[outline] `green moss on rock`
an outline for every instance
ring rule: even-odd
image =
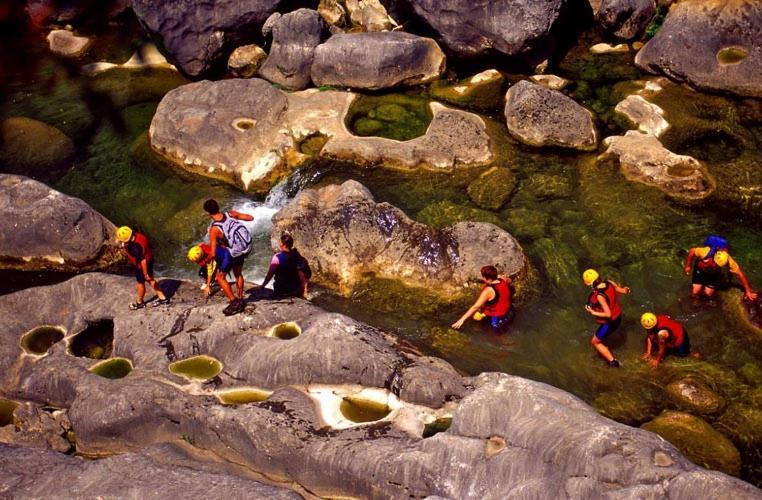
[[[362,136],[377,136],[401,141],[405,141],[424,135],[432,119],[432,115],[428,106],[428,100],[405,94],[389,94],[381,96],[359,96],[353,102],[347,115],[347,125],[356,134]]]
[[[416,220],[423,223],[439,229],[456,223],[465,221],[488,222],[500,226],[501,222],[496,214],[483,210],[453,203],[449,201],[440,201],[427,206],[416,215]]]
[[[505,210],[501,213],[505,220],[505,224],[512,235],[520,239],[536,239],[541,238],[547,235],[547,229],[550,219],[550,215],[546,212],[538,211],[525,208],[513,208]]]
[[[0,169],[4,172],[22,175],[48,182],[54,180],[65,172],[71,166],[75,152],[74,142],[62,132],[56,128],[39,121],[24,117],[14,117],[4,120],[0,125]]]
[[[503,98],[503,93],[504,78],[497,70],[489,70],[454,83],[439,81],[433,83],[428,90],[435,99],[463,107],[473,108],[482,110],[493,109],[499,105]]]
[[[512,193],[516,186],[517,181],[510,169],[497,167],[492,167],[483,173],[469,185],[467,191],[469,196],[474,203],[482,208],[490,210],[499,210],[510,198]]]

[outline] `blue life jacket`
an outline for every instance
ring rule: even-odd
[[[712,258],[717,251],[722,249],[729,250],[729,244],[727,239],[723,237],[716,235],[708,235],[705,239],[702,246],[706,246],[710,247],[710,250],[706,257],[707,258]]]

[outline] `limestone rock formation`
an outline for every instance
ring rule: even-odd
[[[61,56],[74,58],[82,56],[92,44],[92,39],[87,37],[74,35],[71,31],[65,30],[53,30],[48,34],[47,38],[51,52]]]
[[[48,181],[55,179],[64,173],[72,164],[75,152],[74,142],[60,130],[45,123],[25,117],[12,117],[0,122],[0,171],[28,176]]]
[[[538,62],[546,57],[547,48],[552,46],[553,36],[564,14],[568,14],[572,3],[565,0],[552,0],[540,2],[529,0],[511,0],[499,2],[482,0],[475,2],[471,0],[408,0],[417,15],[438,34],[437,38],[451,51],[462,56],[471,56],[484,55],[493,50],[509,56],[521,56],[534,52],[542,53],[538,58]]]
[[[434,40],[402,32],[373,32],[371,33],[355,33],[334,35],[316,49],[311,71],[312,81],[318,86],[328,85],[332,86],[367,89],[380,89],[401,86],[411,86],[429,82],[441,75],[445,67],[445,56]]]
[[[605,31],[623,40],[632,40],[642,33],[652,20],[656,13],[656,4],[655,0],[603,0],[600,6],[596,16],[598,22]]]
[[[618,158],[622,171],[626,178],[659,188],[669,196],[678,199],[688,201],[701,201],[715,190],[715,182],[699,161],[691,157],[675,154],[666,149],[656,137],[636,131],[630,130],[623,136],[614,136],[606,138],[603,143],[607,149],[600,158]]]
[[[106,267],[120,260],[113,235],[115,226],[81,200],[67,196],[36,181],[20,176],[0,174],[0,268],[24,270],[53,270],[72,271]]]
[[[615,108],[615,112],[620,113],[636,125],[641,132],[658,137],[662,135],[670,126],[664,117],[664,110],[658,106],[648,101],[641,95],[634,94],[628,96],[617,104]]]
[[[539,74],[530,76],[530,80],[535,83],[542,85],[552,90],[561,90],[565,88],[570,83],[569,80],[550,74]]]
[[[724,91],[743,96],[762,97],[762,81],[759,77],[762,72],[762,46],[759,42],[762,38],[762,3],[755,0],[698,0],[687,2],[678,2],[672,6],[662,27],[657,33],[637,54],[634,62],[643,69],[664,74],[680,82],[684,82],[700,89],[712,91]]]
[[[265,192],[310,156],[299,151],[300,142],[318,135],[328,139],[317,153],[321,156],[351,161],[361,164],[382,164],[390,167],[411,169],[420,167],[440,169],[487,164],[492,158],[491,142],[484,121],[476,115],[431,102],[432,121],[425,135],[403,142],[377,137],[359,137],[351,134],[344,123],[355,94],[346,92],[309,90],[286,94],[261,79],[232,80],[213,82],[200,82],[184,86],[167,93],[158,107],[149,130],[152,148],[171,161],[195,173],[224,180],[250,190]]]
[[[207,74],[226,62],[229,52],[243,40],[250,38],[276,9],[281,0],[213,0],[201,3],[194,0],[166,0],[158,2],[151,0],[133,0],[133,10],[146,31],[156,40],[158,46],[162,48],[168,60],[189,77],[199,78]]]
[[[255,44],[250,44],[238,47],[232,52],[228,60],[228,69],[235,75],[242,78],[250,78],[256,75],[267,56],[262,48]]]
[[[284,15],[272,14],[276,17],[269,27],[273,40],[269,55],[259,71],[261,77],[271,82],[276,83],[290,90],[301,90],[309,86],[311,82],[310,75],[315,49],[328,35],[327,26],[317,11],[309,9],[299,9]],[[270,24],[269,19],[265,24]]]
[[[521,142],[534,146],[556,146],[584,150],[595,150],[597,146],[597,136],[591,113],[573,100],[560,92],[526,81],[521,81],[512,86],[506,94],[505,116],[509,132]]]
[[[328,186],[318,190],[307,189],[301,192],[285,207],[273,216],[272,241],[277,241],[283,231],[290,231],[303,254],[312,264],[315,280],[346,292],[367,273],[373,273],[378,277],[399,280],[410,286],[424,287],[437,294],[460,293],[469,281],[479,277],[479,269],[487,262],[494,264],[502,272],[521,279],[528,270],[526,257],[517,241],[508,233],[489,223],[462,222],[439,231],[410,219],[400,210],[387,203],[376,203],[369,191],[356,181],[347,181],[343,184]]]
[[[397,352],[392,336],[337,314],[328,314],[301,300],[252,303],[243,314],[226,318],[219,311],[225,299],[214,298],[206,304],[193,284],[178,282],[172,304],[163,310],[129,311],[124,307],[133,292],[131,278],[87,273],[55,286],[31,289],[0,297],[0,395],[66,411],[76,438],[77,452],[87,456],[124,455],[90,462],[28,450],[2,447],[3,493],[35,496],[55,480],[81,496],[135,493],[162,487],[167,494],[189,494],[200,484],[215,497],[246,488],[253,496],[287,497],[283,491],[267,489],[235,475],[258,473],[298,490],[325,497],[384,497],[505,498],[513,495],[591,497],[604,495],[683,498],[726,496],[741,499],[759,497],[754,486],[691,464],[671,445],[653,434],[609,421],[573,396],[547,385],[503,374],[489,373],[462,379],[446,363]],[[131,359],[135,369],[121,378],[105,379],[88,370],[94,360],[71,355],[72,341],[89,322],[103,317],[113,319],[113,354]],[[212,356],[225,366],[212,381],[175,376],[168,368],[174,358],[188,358],[198,352]],[[60,325],[66,336],[41,355],[24,354],[18,343],[22,335],[40,325]],[[220,390],[249,385],[268,390],[253,399],[223,405]],[[301,333],[288,341],[269,334],[287,321],[296,323]],[[29,312],[25,315],[11,314],[21,306]],[[38,469],[50,472],[38,478]]]

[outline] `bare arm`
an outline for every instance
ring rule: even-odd
[[[308,290],[308,281],[302,271],[298,271],[299,278],[301,283],[301,285],[303,292],[302,298],[306,299]]]
[[[646,337],[646,349],[644,355],[643,353],[642,359],[646,360],[650,359],[652,351],[652,343],[650,337]]]
[[[756,299],[757,294],[752,291],[749,283],[747,278],[739,266],[737,264],[734,266],[730,266],[730,272],[737,275],[741,281],[745,291],[745,298],[752,300]]]
[[[693,262],[696,256],[695,252],[695,248],[691,248],[688,253],[684,266],[684,270],[685,274],[689,274],[692,268]]]
[[[605,318],[611,318],[611,312],[607,302],[601,295],[597,295],[597,301],[601,308],[601,311],[596,311],[592,309],[589,305],[586,305],[585,308],[590,314],[596,317]]]
[[[490,287],[488,287],[483,290],[475,303],[462,315],[460,319],[451,325],[454,329],[460,329],[465,321],[470,317],[477,311],[488,301],[494,299],[495,291]]]
[[[655,368],[663,359],[666,353],[666,340],[669,334],[666,330],[662,330],[658,332],[658,351],[652,361],[651,365]]]
[[[221,230],[217,227],[211,227],[209,232],[211,249],[210,252],[212,256],[215,256],[219,238],[222,234]]]
[[[229,211],[228,214],[234,218],[240,220],[246,221],[250,221],[254,220],[254,217],[248,214],[235,211]]]
[[[261,286],[262,287],[264,288],[269,282],[272,278],[278,266],[277,264],[271,264],[268,269],[266,276]]]
[[[630,292],[630,288],[626,286],[623,287],[616,283],[616,282],[609,280],[609,284],[610,282],[614,287],[617,292],[617,293],[624,294],[629,294]]]

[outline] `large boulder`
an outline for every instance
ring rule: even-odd
[[[619,162],[623,175],[630,180],[656,187],[675,199],[693,202],[701,201],[713,192],[716,185],[714,180],[699,161],[689,156],[675,154],[665,148],[657,138],[652,135],[630,130],[623,136],[611,136],[602,141],[606,149],[600,159],[616,158]]]
[[[272,34],[273,40],[269,55],[259,71],[261,77],[271,82],[276,83],[290,90],[302,90],[311,84],[310,71],[313,60],[315,49],[328,35],[327,26],[317,11],[303,8],[284,15],[273,14],[266,24]]]
[[[537,59],[542,60],[547,56],[548,49],[553,46],[554,35],[564,15],[571,15],[570,8],[573,2],[565,0],[551,0],[539,2],[531,0],[510,0],[502,1],[478,0],[408,0],[417,15],[437,33],[437,37],[451,52],[468,57],[484,55],[493,50],[509,56],[521,56],[535,52],[539,53]]]
[[[68,136],[58,129],[45,123],[25,117],[12,117],[0,122],[0,171],[28,176],[48,181],[60,177],[72,164],[75,152],[74,143]]]
[[[506,93],[505,116],[509,132],[521,142],[534,146],[554,146],[584,150],[595,150],[597,146],[597,136],[591,113],[572,99],[560,92],[526,81],[521,81],[512,86]]]
[[[115,226],[80,199],[67,196],[38,182],[22,176],[0,174],[0,268],[24,270],[52,270],[73,271],[107,267],[121,259],[114,237]]]
[[[445,67],[445,56],[434,40],[402,32],[371,32],[366,33],[336,34],[316,48],[311,71],[312,81],[318,86],[326,85],[367,89],[380,89],[401,86],[413,86],[432,81],[441,75]]]
[[[158,2],[153,0],[133,0],[133,10],[146,31],[154,38],[170,62],[188,76],[198,78],[211,72],[226,62],[231,50],[253,36],[265,21],[276,9],[281,0],[212,0],[208,2],[198,2],[194,0],[167,0]]]
[[[291,233],[303,255],[309,259],[316,274],[314,279],[347,292],[367,273],[374,273],[377,277],[399,280],[410,286],[425,287],[433,292],[446,295],[461,292],[470,281],[479,277],[479,269],[486,264],[496,265],[502,273],[522,278],[527,273],[527,261],[519,244],[510,234],[489,223],[461,222],[439,231],[410,219],[402,211],[387,203],[376,203],[369,191],[356,181],[347,181],[340,185],[333,185],[317,190],[308,189],[300,192],[294,200],[273,216],[272,241],[277,242],[283,230]]]
[[[725,405],[724,399],[704,383],[696,378],[688,377],[672,381],[666,386],[665,391],[669,399],[670,399],[680,407],[691,412],[701,414],[709,414],[716,413],[723,409]]]
[[[639,51],[635,59],[636,65],[648,71],[662,73],[680,82],[684,82],[701,89],[713,91],[724,91],[743,96],[762,97],[762,81],[759,77],[762,72],[762,46],[759,42],[762,38],[762,3],[755,0],[694,0],[675,3],[671,8],[663,25],[656,35]]]
[[[365,164],[411,169],[417,168],[446,169],[487,164],[493,157],[491,142],[484,121],[478,115],[449,108],[435,102],[429,104],[433,119],[424,135],[407,141],[399,141],[378,137],[357,137],[347,129],[346,118],[356,95],[348,92],[309,90],[286,94],[262,79],[232,79],[215,82],[199,82],[181,87],[166,94],[158,107],[149,131],[152,148],[169,160],[192,172],[224,180],[248,190],[266,192],[280,180],[313,155]],[[300,147],[305,141],[318,136],[326,139],[313,151]]]
[[[178,282],[172,304],[163,310],[128,311],[124,305],[132,293],[131,278],[89,273],[52,287],[32,289],[0,297],[0,394],[66,412],[75,435],[78,454],[94,457],[123,453],[127,455],[86,462],[59,455],[51,462],[47,453],[2,448],[4,474],[0,483],[12,495],[143,496],[159,487],[169,495],[193,495],[200,483],[213,495],[287,496],[282,491],[265,489],[245,478],[257,473],[320,497],[399,498],[403,496],[478,499],[516,496],[688,498],[724,496],[741,499],[758,498],[759,490],[744,482],[697,467],[656,435],[618,424],[598,415],[580,399],[545,384],[497,373],[464,379],[443,361],[400,352],[393,336],[340,315],[327,313],[303,301],[258,301],[241,314],[230,318],[218,313],[225,298],[213,297],[207,303],[192,283]],[[99,376],[93,360],[73,355],[77,337],[100,317],[113,321],[113,355],[132,360],[133,371],[113,380]],[[25,354],[19,346],[20,337],[38,325],[61,325],[64,338],[40,355]],[[185,360],[200,352],[222,363],[218,376],[197,373],[193,380],[170,371],[174,359]],[[259,390],[231,402],[229,389],[259,386]],[[300,335],[278,337],[277,332],[287,330]],[[22,465],[32,457],[34,465]]]
[[[656,14],[656,4],[655,0],[603,0],[596,15],[597,21],[605,31],[623,40],[631,40],[635,38],[643,32]]]

